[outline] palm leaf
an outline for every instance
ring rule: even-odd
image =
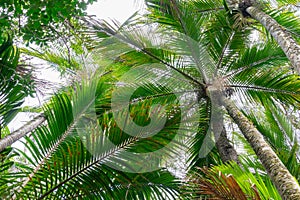
[[[47,118],[48,125],[40,128],[32,135],[32,139],[27,136],[25,145],[30,154],[19,151],[22,156],[30,165],[25,165],[21,163],[16,166],[24,172],[11,173],[6,176],[11,177],[17,177],[25,180],[21,182],[15,182],[7,188],[11,196],[13,190],[17,189],[13,198],[24,198],[37,199],[48,198],[55,199],[80,197],[81,198],[88,198],[92,196],[98,196],[104,199],[117,199],[125,197],[129,199],[150,199],[154,197],[158,199],[168,199],[177,196],[177,183],[175,179],[169,172],[162,170],[158,170],[146,173],[133,173],[125,172],[116,169],[125,167],[132,170],[137,170],[136,165],[142,160],[138,160],[134,157],[129,157],[125,150],[140,152],[146,150],[151,152],[155,150],[155,144],[162,145],[171,136],[166,134],[173,126],[177,127],[175,119],[163,132],[166,132],[150,140],[136,137],[114,137],[120,132],[118,127],[106,128],[102,131],[96,128],[93,119],[93,107],[95,99],[102,92],[101,88],[95,88],[96,84],[84,82],[76,88],[76,91],[71,99],[66,93],[57,95],[52,100],[51,106],[48,106],[45,111]],[[109,119],[109,115],[104,114],[101,124],[112,124],[114,119]],[[149,158],[142,163],[150,161]]]
[[[194,188],[196,190],[198,195],[204,197],[206,196],[210,198],[217,199],[238,199],[236,200],[245,199],[265,199],[276,198],[280,199],[280,197],[274,186],[272,184],[270,180],[265,177],[260,175],[257,173],[252,174],[247,168],[243,169],[235,163],[230,163],[212,167],[210,169],[204,168],[200,168],[200,173],[195,173],[197,174],[191,177],[195,178],[193,189]]]
[[[18,71],[19,52],[17,48],[13,46],[11,39],[9,37],[0,45],[0,72],[1,70],[0,87],[0,130],[6,126],[15,116],[18,112],[23,102],[25,97],[33,93],[33,84],[31,78],[30,72],[26,71]]]

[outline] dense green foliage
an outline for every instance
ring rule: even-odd
[[[2,40],[3,38],[3,33],[9,33],[15,35],[21,36],[25,42],[34,42],[37,44],[45,44],[48,42],[53,41],[62,36],[72,28],[73,19],[74,20],[78,19],[78,17],[86,15],[85,11],[88,5],[93,3],[96,0],[52,0],[48,1],[32,0],[24,0],[20,1],[14,0],[4,0],[0,2],[0,34]]]

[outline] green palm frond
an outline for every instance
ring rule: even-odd
[[[277,0],[277,3],[280,5],[278,6],[284,5],[288,5],[286,4],[292,5],[296,5],[300,2],[297,0]]]
[[[215,2],[209,1],[165,1],[155,0],[153,1],[146,1],[146,5],[150,8],[150,14],[146,16],[152,23],[156,23],[160,24],[163,31],[168,32],[173,31],[181,33],[195,41],[199,41],[206,29],[206,23],[210,23],[208,21],[218,10],[223,9],[219,7],[223,4],[219,1]]]
[[[269,99],[274,98],[281,102],[292,106],[296,106],[299,102],[299,85],[300,83],[297,75],[287,75],[287,71],[280,72],[275,71],[276,68],[271,70],[262,70],[256,71],[256,76],[251,78],[247,78],[246,82],[242,81],[232,84],[230,87],[234,88],[238,91],[245,92],[249,95],[250,99],[255,100],[262,103],[265,99]],[[252,73],[248,73],[247,76],[248,76]]]
[[[45,61],[50,63],[51,65],[55,66],[58,70],[62,72],[66,71],[66,69],[75,70],[81,69],[80,68],[78,61],[73,57],[75,56],[70,55],[70,52],[63,52],[65,51],[57,46],[56,46],[51,49],[55,49],[55,51],[48,51],[44,52],[33,49],[27,49],[25,48],[21,49],[21,52],[26,55],[33,57],[38,58]]]
[[[12,180],[5,194],[15,198],[41,199],[46,198],[54,199],[69,198],[88,198],[95,196],[104,199],[148,199],[174,199],[178,194],[178,183],[172,174],[164,170],[156,170],[152,172],[142,173],[123,172],[125,168],[132,171],[139,170],[139,166],[151,167],[151,164],[159,164],[161,158],[143,156],[143,160],[133,154],[144,152],[153,152],[167,145],[174,136],[171,132],[175,134],[178,127],[178,121],[171,111],[166,126],[155,136],[142,138],[138,137],[142,132],[133,136],[125,133],[117,126],[113,126],[116,122],[110,113],[99,115],[99,125],[97,129],[97,117],[93,108],[96,98],[101,98],[102,88],[97,86],[96,78],[95,82],[83,82],[76,87],[76,92],[65,94],[56,95],[45,111],[48,125],[40,127],[32,134],[31,138],[27,137],[24,144],[27,150],[19,152],[29,165],[21,163],[16,164],[18,171],[6,175]],[[141,104],[133,105],[137,108],[132,108],[132,113],[141,115],[145,115],[143,107],[148,107],[156,103],[149,100]],[[148,119],[140,117],[135,122],[139,124],[146,124]],[[148,86],[147,89],[154,91],[158,87]],[[136,98],[141,97],[138,92]],[[142,89],[139,93],[145,93]],[[19,183],[18,179],[24,180]],[[120,115],[125,115],[121,111]],[[176,153],[171,151],[168,153]]]
[[[195,9],[201,13],[204,12],[210,12],[215,13],[217,11],[225,9],[223,3],[223,1],[219,0],[218,1],[208,0],[196,0],[191,2],[191,5],[192,3],[195,7]]]
[[[283,68],[287,61],[287,59],[284,54],[282,50],[276,44],[269,42],[262,44],[258,44],[250,46],[245,49],[241,49],[239,53],[237,58],[230,63],[227,70],[232,70],[228,72],[229,74],[234,72],[234,74],[236,74],[243,71],[243,70],[255,68],[278,66],[282,66]],[[237,70],[236,73],[234,70]]]
[[[284,103],[295,105],[299,100],[299,90],[298,92],[299,85],[298,76],[289,73],[288,70],[287,60],[282,51],[278,46],[271,43],[268,43],[263,45],[259,44],[242,51],[238,59],[228,65],[229,72],[223,74],[223,78],[228,80],[226,87],[230,87],[237,91],[239,95],[260,102],[267,98],[274,98]]]
[[[178,72],[188,79],[197,84],[201,85],[201,77],[197,79],[193,78],[189,73],[199,73],[201,62],[209,63],[207,59],[205,59],[210,57],[199,57],[198,55],[205,52],[205,48],[198,46],[196,42],[192,42],[192,46],[189,46],[187,51],[183,51],[188,44],[190,39],[185,37],[181,38],[179,34],[176,38],[169,38],[169,43],[167,43],[162,40],[158,43],[155,43],[154,38],[158,38],[162,35],[153,32],[151,39],[147,39],[149,34],[141,31],[136,31],[137,29],[131,27],[130,29],[123,28],[124,31],[117,32],[104,24],[93,20],[94,25],[93,26],[95,33],[104,31],[102,32],[114,35],[107,39],[100,38],[99,50],[102,50],[100,54],[104,51],[104,57],[114,60],[119,61],[128,60],[128,56],[125,58],[126,54],[130,55],[130,51],[133,56],[140,56],[134,58],[143,59],[140,61],[135,60],[136,64],[144,64],[148,62],[158,62],[166,65],[173,70]],[[195,67],[189,67],[183,64],[189,61],[182,57],[186,55],[186,53],[190,55],[194,50],[197,55],[193,55],[196,60],[197,69],[192,69]],[[173,45],[171,44],[177,44],[176,43],[182,47],[175,47],[180,48],[182,52],[178,56],[173,53],[174,49],[167,49]],[[100,51],[96,51],[96,55],[97,53]],[[138,51],[135,54],[134,51]],[[185,69],[189,69],[186,72]]]
[[[207,47],[210,52],[211,57],[213,58],[217,64],[218,68],[222,68],[223,66],[227,66],[236,60],[239,54],[237,53],[245,49],[246,49],[250,39],[244,36],[251,31],[247,30],[238,30],[233,28],[234,24],[232,19],[224,14],[224,12],[220,13],[215,15],[215,20],[211,20],[207,28],[208,29],[206,32]]]
[[[31,75],[29,71],[23,71],[18,69],[22,66],[18,66],[19,58],[19,52],[17,48],[13,46],[10,36],[0,45],[0,103],[0,129],[4,128],[14,117],[18,112],[23,102],[25,97],[33,93],[33,84],[31,79]]]
[[[2,199],[6,197],[9,193],[10,192],[5,189],[10,186],[8,185],[12,183],[13,183],[13,179],[8,176],[7,175],[15,163],[14,163],[13,159],[19,155],[15,152],[13,150],[11,147],[8,147],[0,153],[0,190],[1,190],[0,194],[0,198]]]
[[[247,141],[241,134],[241,133],[234,131],[233,130],[232,134],[234,138],[234,144],[238,146],[236,147],[243,152],[241,153],[240,157],[241,155],[243,159],[243,155],[245,154],[245,156],[251,158],[255,157],[256,160],[255,153],[252,148],[250,144]]]
[[[181,27],[180,22],[179,22],[174,10],[173,6],[172,8],[172,3],[171,1],[159,0],[147,0],[145,2],[148,8],[150,9],[151,13],[148,17],[151,19],[152,19],[160,24],[168,25],[169,26],[176,30],[182,30]]]

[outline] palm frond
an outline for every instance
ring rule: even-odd
[[[165,42],[164,43],[165,39],[163,40],[159,39],[161,35],[156,32],[152,30],[151,33],[153,33],[151,39],[148,39],[149,32],[140,31],[139,27],[122,27],[122,31],[118,32],[110,27],[98,21],[92,21],[95,34],[98,32],[103,32],[109,35],[112,35],[113,37],[106,39],[100,38],[100,42],[99,49],[104,50],[105,48],[105,57],[115,60],[115,59],[120,60],[123,54],[131,52],[135,50],[139,51],[146,55],[153,60],[155,60],[160,63],[166,65],[173,70],[178,72],[195,84],[202,85],[201,81],[194,78],[186,71],[182,67],[178,69],[178,66],[183,66],[182,63],[187,62],[185,59],[181,59],[181,54],[179,54],[179,57],[173,53],[174,49],[168,49],[171,45]],[[172,44],[176,44],[176,39],[180,47],[183,55],[188,53],[190,55],[192,52],[194,55],[193,59],[195,59],[197,65],[198,71],[201,70],[200,65],[206,66],[201,62],[210,63],[204,59],[210,57],[204,57],[204,58],[197,56],[205,53],[205,49],[201,45],[199,46],[196,42],[192,42],[187,51],[183,51],[191,41],[191,40],[185,37],[181,33],[175,37],[169,39]],[[185,38],[181,38],[182,35]],[[166,36],[166,41],[168,38]],[[191,67],[187,69],[191,69]]]
[[[291,105],[295,104],[299,101],[298,92],[299,85],[298,76],[289,73],[287,67],[287,60],[280,48],[272,43],[268,43],[263,45],[255,45],[242,52],[240,57],[229,65],[228,68],[231,69],[223,78],[228,80],[226,87],[231,87],[236,91],[241,92],[239,96],[244,96],[252,100],[255,100],[261,102],[266,98],[274,98],[280,101]]]
[[[277,0],[278,6],[287,5],[287,4],[290,5],[296,5],[300,2],[297,0]]]
[[[15,157],[20,156],[10,147],[8,147],[0,153],[0,192],[0,196],[2,199],[6,199],[9,195],[9,191],[6,189],[10,186],[9,185],[14,183],[15,179],[7,175],[10,171],[12,167],[13,167],[15,163],[13,160]]]
[[[97,78],[94,82],[84,82],[76,87],[76,93],[56,95],[45,111],[47,118],[48,125],[40,128],[32,134],[32,138],[27,137],[24,145],[29,153],[22,151],[18,152],[30,165],[17,164],[18,171],[6,175],[11,178],[16,177],[7,188],[8,194],[13,198],[32,198],[36,199],[49,198],[53,199],[70,198],[88,198],[92,196],[98,196],[103,199],[119,199],[120,197],[128,199],[174,199],[178,194],[178,183],[172,174],[164,170],[159,170],[159,165],[161,158],[145,156],[132,156],[139,153],[154,152],[166,146],[172,140],[178,128],[178,120],[171,112],[164,128],[156,135],[152,137],[138,137],[145,132],[137,132],[133,136],[125,133],[117,126],[112,126],[115,122],[110,113],[104,114],[100,118],[100,123],[97,129],[97,117],[94,108],[95,99],[102,96],[102,88],[97,86]],[[144,115],[145,109],[150,107],[156,102],[148,101],[144,103],[135,105],[136,109],[132,109],[132,113]],[[148,119],[140,117],[136,123],[141,125],[147,123]],[[132,173],[142,171],[143,166],[156,171],[144,173]],[[157,88],[148,86],[152,91]],[[136,99],[141,96],[137,93]],[[164,156],[168,155],[165,149]],[[15,180],[21,178],[22,182]],[[176,144],[178,149],[180,143]],[[125,115],[121,111],[120,115]],[[170,134],[173,130],[174,134]]]
[[[257,71],[256,77],[248,78],[246,83],[241,80],[235,84],[230,85],[230,87],[235,88],[239,91],[246,91],[250,98],[255,100],[258,102],[262,102],[266,99],[270,99],[272,98],[276,99],[281,102],[292,106],[297,105],[299,101],[299,81],[297,75],[289,75],[285,72],[280,72],[272,70],[267,70]]]
[[[197,191],[198,197],[205,197],[217,199],[238,199],[236,200],[245,199],[264,199],[275,198],[281,199],[275,188],[272,184],[270,180],[267,180],[263,177],[256,173],[252,174],[247,168],[243,169],[235,163],[230,163],[212,167],[210,169],[206,168],[200,168],[200,172],[193,176],[194,184],[193,189]]]
[[[31,75],[29,71],[24,71],[24,75],[22,71],[18,71],[19,57],[19,52],[17,48],[13,46],[10,36],[0,45],[0,73],[1,71],[0,80],[0,130],[6,126],[15,116],[18,112],[26,96],[33,94],[33,84],[31,79]]]
[[[285,63],[286,65],[287,59],[283,52],[279,47],[279,46],[271,42],[267,42],[263,44],[258,44],[250,46],[245,49],[240,49],[239,55],[238,55],[237,59],[236,59],[228,65],[228,69],[229,73],[233,73],[236,74],[243,71],[243,70],[262,67],[280,66],[280,65],[284,68]],[[237,69],[237,72],[233,71]]]
[[[44,52],[40,50],[22,48],[20,53],[36,58],[38,58],[47,62],[51,65],[55,67],[60,71],[63,72],[69,69],[74,71],[80,69],[79,62],[72,56],[70,52],[67,52],[62,48],[54,45],[54,46],[50,52],[49,50]]]

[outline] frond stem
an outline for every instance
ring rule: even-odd
[[[284,90],[277,89],[273,88],[269,88],[261,86],[245,85],[226,85],[223,87],[235,88],[239,88],[254,90],[263,91],[273,93],[278,93],[292,95],[300,95],[300,92],[296,92]]]
[[[72,175],[59,183],[54,187],[52,188],[37,199],[42,199],[46,197],[46,196],[50,194],[54,191],[61,186],[74,178],[80,174],[87,170],[91,167],[101,162],[102,161],[118,152],[118,151],[123,149],[127,146],[131,144],[133,144],[140,138],[136,137],[132,137],[132,139],[126,142],[125,142],[121,145],[109,152],[103,156],[100,157],[93,162],[89,164]]]
[[[19,192],[24,188],[27,184],[38,171],[46,161],[59,146],[66,138],[72,131],[76,125],[78,120],[83,114],[94,102],[95,101],[91,101],[83,110],[74,120],[73,122],[64,133],[61,137],[53,146],[49,151],[47,155],[41,161],[36,167],[33,172],[29,175],[22,185]],[[15,200],[17,196],[16,195],[12,198]]]
[[[183,29],[184,33],[185,36],[189,36],[187,29],[181,17],[181,13],[179,9],[174,0],[170,0],[175,10],[180,24]],[[202,69],[202,68],[198,66],[197,58],[198,56],[194,54],[194,51],[190,51],[192,52],[192,58],[195,59],[195,62],[198,68],[199,69],[205,83],[205,84],[209,83],[209,79],[206,74]],[[189,49],[193,49],[190,44],[189,40],[187,42],[189,47],[191,48]]]
[[[235,34],[235,31],[233,31],[230,36],[227,40],[225,45],[222,49],[222,52],[218,61],[215,73],[214,74],[216,77],[217,75],[217,71],[221,66],[225,53],[229,45],[232,41]]]

